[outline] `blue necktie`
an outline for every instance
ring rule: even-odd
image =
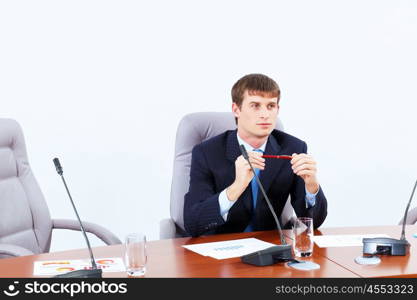
[[[253,220],[255,212],[259,187],[255,175],[251,181],[252,195],[253,210],[252,208],[252,219],[251,221],[244,231],[246,232],[250,232],[253,231]],[[256,175],[259,176],[260,170],[261,169],[255,168],[254,167]],[[252,151],[262,153],[263,151],[259,149],[255,149]]]

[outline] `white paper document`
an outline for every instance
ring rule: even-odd
[[[265,249],[272,246],[277,246],[271,243],[265,242],[255,238],[247,238],[245,239],[241,239],[218,242],[205,243],[199,244],[187,245],[183,245],[183,247],[204,256],[208,256],[212,257],[216,259],[226,259],[230,258],[239,257],[253,252]]]
[[[390,237],[385,234],[363,234],[361,235],[332,235],[314,236],[313,239],[316,244],[321,248],[334,247],[340,247],[359,246],[363,246],[362,238],[386,237]]]
[[[68,260],[34,261],[34,276],[52,276],[61,274],[66,273],[72,271],[86,269],[91,269],[91,259],[83,259],[81,260]],[[105,272],[125,272],[125,266],[122,258],[100,258],[95,260],[98,268]]]

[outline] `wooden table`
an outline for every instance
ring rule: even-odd
[[[307,260],[316,262],[322,267],[318,270],[310,271],[299,271],[291,268],[282,263],[265,267],[257,267],[242,263],[239,258],[220,260],[199,255],[182,247],[183,245],[253,237],[272,243],[279,244],[277,231],[269,231],[233,234],[227,234],[194,238],[186,238],[152,241],[147,243],[148,259],[146,277],[265,277],[274,278],[305,277],[309,278],[320,277],[340,277],[417,276],[417,256],[414,251],[417,247],[416,239],[410,236],[417,231],[417,226],[409,226],[407,237],[412,244],[410,255],[405,257],[384,257],[381,264],[371,267],[358,266],[352,259],[361,254],[360,247],[332,248],[320,249],[315,245],[313,256]],[[33,277],[33,262],[41,260],[70,259],[83,259],[89,257],[87,249],[82,249],[6,259],[0,259],[0,277]],[[385,233],[393,237],[399,237],[400,227],[396,226],[384,227],[336,228],[322,229],[315,234],[336,234]],[[123,257],[123,245],[97,247],[93,249],[96,259],[107,257]],[[126,277],[125,272],[119,273],[103,273],[105,277]],[[291,244],[290,232],[285,231],[287,242]]]

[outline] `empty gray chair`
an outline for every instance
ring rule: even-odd
[[[61,229],[80,230],[79,224],[76,220],[56,219],[51,219],[48,208],[43,195],[29,165],[23,133],[18,123],[10,119],[0,119],[0,258],[36,254],[49,252],[51,241],[52,229]],[[108,245],[122,243],[116,236],[101,226],[87,222],[83,222],[86,231],[94,234]]]
[[[409,211],[407,215],[407,217],[406,224],[409,225],[415,224],[417,221],[417,207],[415,207]],[[404,217],[400,220],[399,225],[402,225]]]
[[[178,126],[176,137],[173,172],[170,199],[170,219],[164,219],[160,221],[160,239],[180,237],[187,235],[184,229],[183,211],[184,201],[184,195],[188,192],[189,186],[189,179],[191,163],[191,154],[194,146],[204,141],[220,134],[228,130],[232,130],[236,129],[236,125],[234,115],[230,112],[201,112],[189,114],[183,117]],[[282,224],[286,224],[291,219],[294,214],[290,201],[287,202],[280,218]],[[279,119],[275,128],[283,131],[283,125]]]

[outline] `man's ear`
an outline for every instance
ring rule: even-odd
[[[239,107],[236,103],[232,103],[232,111],[235,117],[238,118],[239,118],[240,114],[240,110],[241,111]]]

